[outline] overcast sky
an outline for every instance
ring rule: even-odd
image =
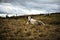
[[[42,13],[55,12],[60,12],[60,0],[0,0],[0,14],[8,13],[11,14],[11,13],[16,14],[37,14]]]

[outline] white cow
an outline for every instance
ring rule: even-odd
[[[41,21],[36,20],[32,18],[30,17],[32,16],[28,16],[28,19],[27,24],[31,23],[32,24],[36,24],[41,25],[41,24],[45,25],[46,24]]]

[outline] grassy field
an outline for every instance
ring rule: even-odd
[[[8,18],[9,17],[5,18],[1,18],[0,16],[0,40],[60,40],[60,14],[54,14],[46,15],[40,14],[42,15],[38,15],[32,16],[34,19],[43,21],[46,25],[38,25],[26,24],[27,20],[27,16],[14,17]]]

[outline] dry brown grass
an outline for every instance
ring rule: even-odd
[[[39,15],[35,16],[31,16],[34,18],[38,20],[44,21],[43,22],[47,25],[43,26],[45,25],[37,25],[27,24],[29,25],[26,24],[27,18],[25,17],[20,18],[22,17],[17,18],[19,19],[12,18],[8,18],[4,19],[0,18],[0,40],[60,40],[60,17],[59,19],[60,14],[56,15],[58,14],[53,14],[48,16],[40,15],[42,16]]]

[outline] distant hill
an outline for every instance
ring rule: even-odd
[[[19,15],[21,14],[17,15],[19,14],[8,13],[0,12],[0,19],[2,16],[2,18],[6,17],[4,18],[9,17],[9,18],[12,17],[16,17],[21,16],[19,17],[24,16],[36,15],[45,15],[48,14],[46,15],[55,14],[60,14],[60,12],[52,13],[48,13],[44,14],[46,13],[36,14],[23,14]]]

